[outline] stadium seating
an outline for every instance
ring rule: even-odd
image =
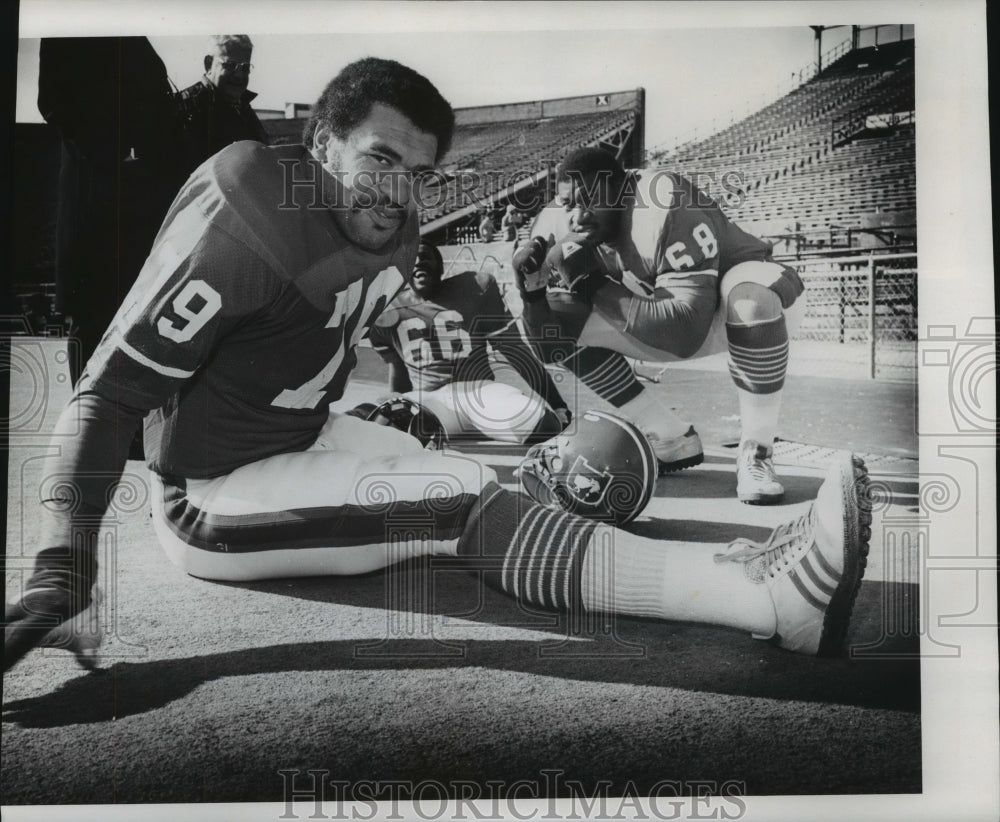
[[[915,223],[916,191],[914,127],[912,117],[902,117],[902,123],[875,130],[866,126],[871,115],[909,114],[914,111],[913,41],[906,41],[886,47],[851,51],[814,78],[758,112],[702,141],[687,144],[655,158],[657,165],[687,175],[716,198],[734,219],[757,233],[778,238],[797,233],[801,245],[840,245],[850,239],[852,245],[871,243],[881,227],[891,228],[894,239],[912,238],[913,232],[899,230],[905,223]]]
[[[913,241],[916,205],[913,40],[848,51],[819,74],[757,112],[706,138],[651,157],[649,163],[682,173],[717,199],[732,217],[752,231],[796,251],[811,247],[877,247],[888,239],[894,242]],[[642,114],[631,108],[493,122],[458,125],[452,149],[445,159],[442,187],[421,212],[421,223],[428,228],[468,213],[454,237],[475,235],[473,206],[501,204],[510,182],[552,167],[566,152],[580,145],[599,144],[604,137],[630,124],[638,126]],[[905,115],[883,128],[871,128],[871,115]]]
[[[636,117],[633,111],[606,110],[596,113],[568,115],[537,120],[516,120],[458,127],[451,149],[442,162],[447,180],[444,191],[428,198],[429,204],[421,210],[421,223],[425,224],[455,211],[475,204],[495,201],[512,182],[552,166],[573,147],[595,143],[603,137],[620,129]]]

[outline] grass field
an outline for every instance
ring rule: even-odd
[[[129,462],[137,496],[107,529],[102,569],[108,596],[102,609],[109,668],[84,674],[64,651],[36,651],[4,678],[1,792],[4,805],[241,802],[282,802],[291,784],[308,799],[311,770],[333,799],[367,784],[386,790],[393,784],[489,797],[519,784],[522,795],[645,794],[666,783],[690,794],[701,781],[745,795],[911,793],[921,790],[921,713],[915,560],[906,551],[918,509],[914,386],[803,375],[789,379],[777,460],[788,491],[784,505],[765,508],[740,505],[733,495],[737,416],[729,377],[722,370],[670,370],[656,386],[698,427],[707,448],[703,466],[659,479],[651,505],[630,528],[645,536],[711,543],[728,540],[735,522],[766,530],[805,511],[836,448],[864,453],[879,494],[868,568],[856,606],[847,655],[822,661],[784,652],[734,630],[624,618],[579,626],[552,614],[527,611],[466,575],[427,560],[360,577],[218,584],[187,577],[172,565],[155,541],[145,501],[145,467]],[[37,535],[34,507],[49,428],[68,393],[59,340],[15,340],[7,528],[7,596],[21,584]],[[385,393],[384,372],[370,351],[365,351],[342,407]],[[461,448],[492,466],[511,489],[519,448],[473,443]],[[567,382],[564,391],[582,409],[595,400]]]

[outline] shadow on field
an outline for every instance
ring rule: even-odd
[[[631,684],[691,691],[919,712],[919,637],[915,631],[897,627],[916,624],[891,613],[901,608],[916,615],[917,587],[901,583],[862,584],[848,644],[862,648],[863,656],[821,659],[791,653],[752,639],[745,632],[686,623],[620,618],[572,617],[524,610],[510,599],[472,582],[469,571],[429,571],[416,564],[361,577],[276,580],[247,587],[292,597],[366,608],[393,601],[397,607],[387,608],[384,638],[293,643],[146,662],[118,661],[110,669],[76,677],[51,693],[4,704],[4,719],[30,728],[95,723],[160,709],[206,683],[228,677],[293,671],[408,671],[483,668],[580,681]],[[518,638],[514,632],[502,628],[531,630],[532,637]],[[498,633],[514,633],[514,638],[495,638]]]

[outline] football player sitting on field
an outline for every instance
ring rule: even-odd
[[[549,374],[521,336],[492,274],[467,271],[444,280],[442,255],[434,245],[421,242],[411,281],[377,320],[370,334],[372,345],[390,367],[389,388],[432,412],[440,420],[448,437],[484,437],[518,444],[545,440],[566,428],[570,414]],[[488,347],[501,354],[531,389],[527,394],[508,384],[497,381],[489,361]]]
[[[407,433],[331,411],[355,363],[355,348],[411,276],[419,240],[416,203],[424,177],[449,149],[454,123],[453,110],[427,78],[393,61],[367,58],[348,65],[329,83],[314,107],[300,145],[232,144],[205,162],[177,195],[137,282],[86,368],[57,424],[39,495],[40,538],[32,572],[5,610],[4,669],[67,623],[66,646],[91,666],[97,649],[72,630],[74,616],[91,606],[98,569],[101,521],[115,497],[134,429],[144,417],[153,529],[172,562],[191,576],[225,581],[366,573],[420,555],[442,555],[469,568],[470,585],[484,580],[527,607],[705,622],[742,629],[790,650],[810,654],[836,653],[844,640],[865,564],[870,522],[865,467],[847,453],[835,462],[808,513],[777,528],[764,543],[752,543],[734,525],[732,542],[717,544],[642,537],[502,488],[494,470],[463,454],[429,451]],[[596,484],[578,491],[579,502],[618,499],[593,453],[585,474],[547,450],[535,460],[536,491],[557,494],[564,479],[593,477]]]
[[[798,326],[805,308],[802,283],[794,268],[771,260],[771,246],[740,229],[707,195],[681,176],[656,168],[627,173],[612,154],[597,148],[580,148],[567,155],[558,172],[559,203],[542,210],[531,229],[533,239],[515,252],[513,264],[524,303],[524,320],[530,336],[539,339],[578,339],[579,347],[561,343],[540,345],[545,362],[560,361],[648,435],[664,472],[692,466],[703,461],[701,442],[693,427],[638,383],[624,356],[661,363],[727,352],[738,399],[742,430],[737,466],[737,496],[743,502],[761,504],[779,503],[785,492],[774,470],[772,457],[788,357],[788,334]]]

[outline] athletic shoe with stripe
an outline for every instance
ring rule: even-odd
[[[871,531],[871,510],[867,469],[861,459],[845,452],[831,468],[808,512],[794,521],[778,526],[763,544],[740,538],[730,544],[726,553],[715,555],[716,562],[742,562],[748,581],[768,586],[775,609],[776,629],[772,636],[753,635],[759,639],[774,640],[780,647],[801,653],[826,656],[836,654],[845,641],[851,614],[867,561]]]
[[[784,488],[778,479],[773,464],[773,452],[763,445],[753,440],[747,440],[741,446],[737,468],[737,496],[740,501],[749,504],[774,504],[780,502],[784,495]]]
[[[654,432],[643,430],[644,434],[649,441],[657,458],[659,474],[661,475],[701,464],[704,459],[703,447],[699,436],[692,425],[683,435],[675,437],[660,437]]]

